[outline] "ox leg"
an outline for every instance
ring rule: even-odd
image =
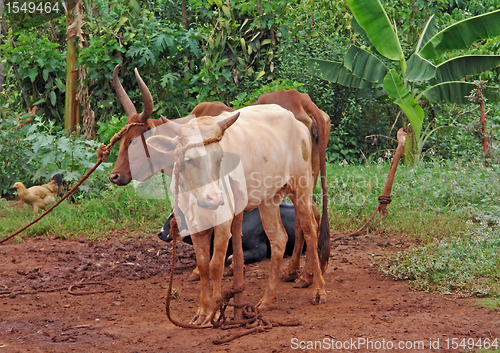
[[[291,282],[295,281],[299,277],[300,271],[300,256],[303,248],[304,242],[303,232],[300,226],[299,218],[296,215],[295,220],[295,239],[293,252],[291,256],[289,264],[287,269],[282,276],[281,279],[286,282]]]
[[[313,282],[314,264],[312,259],[306,255],[305,266],[304,270],[300,276],[296,281],[294,285],[295,288],[306,288],[310,286]],[[315,237],[317,243],[317,238],[319,226],[320,218],[320,214],[317,208],[313,204],[312,208],[314,215],[313,221],[316,228]]]
[[[210,314],[210,305],[211,301],[209,276],[210,254],[210,242],[209,231],[191,234],[197,262],[197,267],[200,277],[200,296],[198,309],[194,317],[191,319],[190,324],[201,325]]]
[[[195,325],[206,326],[211,326],[210,322],[216,305],[216,301],[221,295],[221,284],[223,273],[225,256],[230,235],[230,230],[231,220],[214,227],[214,251],[210,260],[210,231],[202,235],[198,234],[192,238],[197,260],[197,267],[200,277],[200,288],[201,286],[199,306],[196,314],[190,322]],[[212,279],[212,295],[210,295],[210,276]]]
[[[299,185],[295,185],[295,203],[294,201],[296,216],[300,222],[301,227],[303,231],[307,247],[306,254],[306,266],[305,271],[307,277],[307,272],[312,273],[313,281],[312,279],[313,295],[312,303],[317,304],[326,302],[326,297],[325,282],[323,277],[321,271],[317,249],[317,236],[318,226],[314,216],[311,191],[309,187],[302,187],[299,182]]]
[[[196,267],[192,272],[188,278],[188,281],[199,281],[200,279],[200,275],[198,267]]]
[[[226,253],[231,233],[231,219],[219,225],[214,228],[214,250],[210,264],[210,275],[212,279],[213,293],[211,305],[211,312],[216,306],[216,302],[221,296],[221,285],[224,269]],[[206,320],[205,325],[210,323],[211,314]]]
[[[257,305],[261,310],[266,310],[270,308],[277,295],[277,288],[282,261],[288,237],[281,220],[279,207],[280,195],[277,195],[269,204],[264,203],[259,206],[259,211],[264,229],[269,239],[271,250],[271,258],[268,285],[262,298]]]

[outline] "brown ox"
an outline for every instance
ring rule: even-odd
[[[290,90],[282,90],[261,95],[252,105],[267,104],[277,104],[284,108],[289,110],[294,114],[295,118],[307,126],[311,133],[313,143],[312,148],[312,162],[313,182],[315,186],[319,174],[321,173],[321,182],[323,201],[323,216],[318,237],[318,248],[321,267],[323,274],[326,270],[330,253],[330,238],[329,223],[327,215],[326,153],[326,149],[331,126],[329,116],[315,105],[307,94],[301,93],[294,89]],[[304,240],[298,218],[295,221],[295,239],[294,250],[288,268],[283,276],[284,281],[291,281],[296,280],[299,274],[300,264],[300,254],[303,248]],[[312,273],[311,264],[306,257],[306,267],[300,279],[298,279],[295,285],[297,287],[308,287],[312,282]],[[316,213],[315,218],[319,219],[319,213],[315,206],[312,210]]]
[[[144,102],[144,109],[142,113],[138,114],[134,105],[122,86],[118,77],[118,64],[113,71],[113,85],[128,117],[127,123],[142,123],[145,125],[140,125],[132,126],[124,136],[119,140],[119,153],[113,169],[110,174],[109,178],[112,183],[119,185],[127,185],[132,179],[142,181],[146,180],[162,169],[166,174],[171,175],[172,171],[173,159],[169,156],[160,155],[153,149],[147,150],[143,133],[164,123],[158,119],[149,119],[153,111],[153,99],[149,90],[141,78],[136,68],[134,71]],[[190,120],[195,116],[209,115],[215,116],[225,111],[235,111],[221,102],[200,103],[188,117],[183,118],[176,120],[182,124]],[[129,151],[129,147],[140,142],[142,143],[141,148],[134,148]],[[134,175],[132,175],[131,168],[131,164],[134,171]]]
[[[280,219],[279,206],[285,188],[293,202],[297,218],[303,231],[307,246],[307,256],[312,272],[313,303],[326,303],[325,285],[320,266],[317,249],[317,227],[312,208],[313,176],[311,162],[312,141],[308,129],[289,111],[277,105],[258,105],[239,109],[236,114],[226,112],[217,117],[202,117],[194,119],[183,125],[165,119],[168,125],[178,136],[174,138],[160,135],[147,138],[147,144],[162,153],[171,152],[178,144],[186,149],[183,159],[183,170],[177,182],[183,194],[190,196],[178,202],[183,213],[192,215],[193,223],[187,222],[195,250],[200,277],[201,292],[198,310],[191,322],[200,325],[207,325],[220,294],[224,260],[231,229],[231,219],[222,223],[214,224],[214,253],[210,260],[210,238],[207,231],[202,231],[194,226],[223,204],[224,194],[218,177],[227,152],[240,157],[246,185],[243,189],[247,199],[245,210],[250,211],[258,206],[263,226],[271,245],[271,266],[268,285],[258,305],[262,310],[271,307],[277,293],[277,284],[287,236]],[[200,141],[200,134],[203,141],[222,136],[221,142],[215,142],[203,147],[188,147]],[[210,293],[210,276],[213,284],[212,297]]]
[[[144,100],[144,110],[141,114],[137,114],[136,109],[119,81],[117,65],[113,74],[113,84],[120,100],[128,116],[127,122],[141,122],[145,125],[134,126],[121,138],[119,145],[119,154],[110,176],[110,181],[118,185],[126,185],[133,179],[141,181],[146,180],[160,170],[169,175],[172,173],[173,158],[171,154],[159,154],[155,149],[147,149],[143,133],[164,123],[160,120],[149,118],[153,110],[153,101],[150,93],[137,71],[134,70],[137,81]],[[303,123],[310,131],[313,143],[312,152],[312,168],[314,179],[314,186],[320,172],[324,167],[324,155],[330,130],[330,118],[314,104],[308,95],[294,90],[283,90],[264,94],[253,104],[277,104],[291,111],[297,119]],[[300,265],[300,252],[304,241],[298,219],[296,219],[296,237],[295,248],[288,268],[282,278],[287,281],[292,281],[298,278]],[[205,102],[196,106],[188,117],[175,120],[180,123],[184,123],[196,116],[216,116],[225,111],[235,111],[221,102]],[[328,261],[330,245],[327,213],[324,208],[318,243],[321,250],[320,259],[322,269],[324,273]],[[295,287],[306,287],[312,283],[312,270],[307,257],[306,260],[306,268],[302,276],[296,283]],[[321,192],[326,196],[326,184]],[[319,214],[315,206],[316,219],[319,219]],[[134,171],[134,176],[131,171],[131,164]],[[196,268],[194,272],[196,277]]]

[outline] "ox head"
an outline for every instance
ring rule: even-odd
[[[215,210],[224,203],[223,192],[219,184],[221,176],[221,165],[224,154],[220,143],[216,142],[199,146],[203,141],[223,136],[224,132],[239,118],[239,112],[228,116],[229,112],[222,114],[219,118],[205,117],[194,119],[183,125],[174,122],[162,117],[167,127],[175,132],[176,137],[170,137],[163,135],[152,136],[147,139],[147,144],[160,153],[171,153],[179,144],[184,150],[183,159],[181,163],[182,172],[179,176],[179,187],[183,192],[188,192],[196,198],[196,202],[199,207],[210,210]]]
[[[130,158],[129,151],[135,144],[140,146],[134,150],[139,151],[143,151],[142,153],[149,156],[147,151],[145,141],[141,136],[147,131],[162,123],[160,120],[149,119],[153,111],[153,100],[152,95],[140,76],[136,68],[134,71],[143,99],[144,105],[144,110],[139,114],[131,100],[121,84],[118,75],[118,70],[119,66],[117,65],[114,70],[113,75],[113,85],[120,101],[124,108],[128,118],[127,123],[137,122],[144,123],[144,125],[137,125],[130,128],[119,141],[119,154],[109,178],[112,183],[119,185],[127,185],[132,179],[130,164],[130,159],[133,159],[134,163],[143,165],[135,165],[133,169],[146,171],[151,169],[147,158],[141,158],[140,153],[135,153],[139,156]],[[141,178],[144,180],[151,176],[151,171],[148,176]],[[141,179],[140,175],[133,179]]]

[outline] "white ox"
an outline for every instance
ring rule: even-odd
[[[200,133],[203,140],[221,136],[221,141],[204,146],[189,148],[185,151],[183,171],[179,181],[180,192],[190,194],[191,201],[183,204],[190,210],[180,209],[185,213],[200,214],[199,218],[205,217],[207,211],[215,212],[224,202],[224,188],[220,183],[218,172],[224,153],[230,152],[240,157],[246,182],[247,212],[258,206],[264,228],[271,245],[271,265],[268,284],[264,294],[258,305],[261,310],[270,308],[277,294],[277,287],[287,236],[280,218],[279,204],[285,190],[292,199],[307,245],[307,257],[312,263],[313,280],[312,287],[312,303],[326,303],[325,284],[319,264],[317,248],[317,227],[312,208],[313,178],[311,164],[311,136],[306,126],[297,120],[291,112],[277,105],[270,104],[245,107],[236,112],[227,112],[215,117],[193,119],[183,126],[166,119],[167,126],[178,134],[175,138],[160,135],[147,138],[147,144],[160,152],[172,151],[178,143],[184,147],[200,141]],[[210,238],[205,231],[190,229],[199,269],[201,290],[198,310],[190,322],[199,325],[208,325],[217,300],[221,295],[221,282],[224,265],[224,258],[230,236],[231,224],[230,220],[214,226],[214,253],[210,261]],[[210,276],[213,282],[212,297],[210,293]]]

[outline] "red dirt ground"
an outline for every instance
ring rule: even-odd
[[[251,351],[255,352],[330,351],[328,344],[344,344],[340,352],[361,351],[387,351],[392,346],[395,351],[400,342],[408,348],[398,351],[432,352],[457,352],[451,345],[466,339],[492,339],[500,336],[500,313],[472,306],[476,300],[411,291],[405,281],[396,282],[385,276],[373,266],[374,258],[379,262],[394,252],[408,246],[407,242],[378,235],[369,235],[354,239],[342,239],[333,243],[329,267],[325,275],[328,297],[326,304],[318,306],[310,304],[310,290],[293,288],[293,283],[280,282],[278,298],[273,309],[265,314],[266,318],[278,321],[300,320],[301,325],[294,327],[276,327],[266,332],[248,335],[223,345],[214,345],[213,340],[242,329],[226,331],[211,328],[195,330],[178,328],[169,322],[165,313],[165,295],[170,263],[171,245],[150,234],[141,239],[116,236],[105,242],[35,238],[28,238],[17,244],[9,243],[0,245],[0,340],[0,352],[236,352]],[[172,301],[173,316],[187,323],[196,311],[199,283],[186,281],[194,265],[194,253],[188,245],[180,244],[174,286],[180,297]],[[269,261],[246,266],[246,302],[257,303],[266,285]],[[71,288],[72,294],[87,291],[117,290],[112,292],[83,295],[72,295],[67,287],[82,281],[100,284]],[[228,276],[223,279],[224,290],[230,288],[233,278]],[[418,340],[424,345],[412,350]],[[364,340],[373,346],[359,345]]]

